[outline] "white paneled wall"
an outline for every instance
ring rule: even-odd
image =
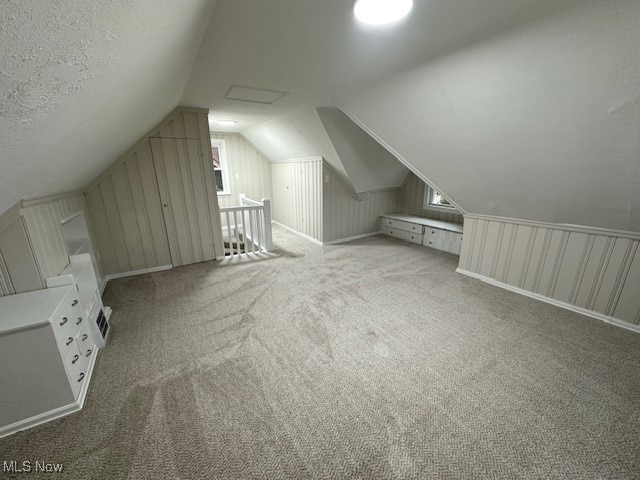
[[[100,262],[104,276],[172,264],[167,239],[149,141],[140,144],[112,167],[86,190],[87,202],[97,250],[100,252]]]
[[[82,193],[76,193],[56,199],[33,202],[23,202],[22,213],[38,264],[44,279],[48,277],[58,275],[69,264],[69,252],[63,234],[61,220],[79,211],[85,211],[85,201]]]
[[[299,233],[321,242],[323,238],[322,202],[323,194],[322,178],[323,172],[323,162],[321,158],[278,163],[272,163],[271,168],[273,203],[272,208],[273,220]]]
[[[425,187],[427,188],[426,184],[413,173],[409,173],[400,189],[398,204],[398,211],[402,213],[430,218],[443,221],[463,224],[463,214],[455,213],[440,212],[423,208]]]
[[[225,140],[228,164],[229,168],[230,196],[218,196],[219,207],[239,206],[238,197],[240,193],[244,193],[249,199],[259,200],[272,197],[271,184],[271,166],[267,158],[263,155],[249,142],[241,134],[212,133],[211,138],[221,139]]]
[[[0,296],[24,292],[44,288],[46,277],[58,275],[69,263],[69,254],[63,234],[61,220],[80,211],[87,213],[84,197],[79,191],[34,199],[24,200],[0,217]]]
[[[36,290],[44,288],[44,284],[27,231],[24,219],[19,213],[19,208],[15,208],[4,214],[0,226],[0,282],[2,295],[8,295]]]
[[[541,223],[490,217],[466,215],[464,223],[463,245],[459,267],[460,272],[527,293],[608,321],[625,323],[640,328],[640,234],[584,227]]]
[[[356,200],[352,194],[345,188],[339,179],[325,163],[323,170],[323,242],[329,242],[380,231],[379,217],[383,214],[396,212],[398,208],[398,199],[399,189],[395,188],[360,193],[360,200]]]
[[[208,169],[212,165],[207,110],[179,107],[87,187],[85,191],[96,246],[101,255],[101,266],[105,275],[119,275],[212,259],[223,250],[217,199],[215,194],[212,173]]]

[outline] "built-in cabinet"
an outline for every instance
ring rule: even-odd
[[[98,349],[104,346],[109,332],[108,318],[111,311],[102,304],[91,256],[87,254],[71,256],[69,266],[58,276],[48,278],[46,282],[49,288],[2,297],[0,303],[0,437],[79,410],[83,405]]]
[[[455,223],[435,220],[415,216],[400,214],[390,214],[381,216],[382,232],[387,235],[412,243],[421,245],[459,255],[461,250],[463,226]]]
[[[0,316],[3,320],[0,330],[0,385],[0,437],[80,409],[84,401],[97,352],[93,335],[75,286],[64,286],[4,297],[0,299]]]

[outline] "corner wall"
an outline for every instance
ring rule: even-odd
[[[274,221],[308,238],[319,242],[323,242],[323,187],[322,183],[323,161],[321,157],[316,157],[309,159],[295,159],[285,162],[271,163],[271,170],[273,199],[272,206],[272,217]]]
[[[323,166],[323,242],[335,242],[340,240],[378,232],[381,230],[379,219],[380,215],[398,211],[398,204],[399,188],[394,188],[370,191],[359,194],[360,200],[356,200],[350,192],[342,183],[339,178],[325,162]]]

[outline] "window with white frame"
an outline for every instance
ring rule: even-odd
[[[225,140],[221,139],[212,138],[211,143],[213,162],[213,168],[216,185],[217,193],[219,196],[231,194],[229,178],[229,170],[227,158]]]
[[[423,208],[426,209],[446,211],[456,210],[454,206],[439,192],[426,184],[423,202]]]

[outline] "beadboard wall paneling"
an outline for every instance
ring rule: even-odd
[[[442,221],[457,223],[462,224],[464,219],[463,214],[442,212],[426,209],[423,208],[425,188],[428,186],[414,174],[410,172],[400,188],[398,203],[398,211],[402,213],[424,217]]]
[[[603,319],[633,325],[640,329],[640,234],[566,225],[558,225],[493,217],[466,215],[464,222],[464,236],[459,271],[467,273],[546,298]]]
[[[10,277],[5,264],[4,259],[0,253],[0,297],[8,295],[14,294],[15,292],[11,283]]]
[[[212,163],[207,110],[179,107],[174,111],[88,186],[85,191],[90,220],[104,275],[115,275],[215,258],[215,251],[223,251],[218,205],[212,174],[207,169]],[[152,151],[152,140],[157,148],[157,152]],[[164,202],[160,189],[164,187]],[[172,251],[170,239],[175,243]],[[169,168],[173,174],[167,174]]]
[[[240,134],[231,134],[212,132],[211,138],[225,140],[229,173],[230,190],[231,194],[227,196],[217,196],[220,207],[239,206],[239,194],[244,193],[248,198],[259,201],[263,198],[271,199],[272,195],[271,165],[267,158]]]
[[[33,248],[43,279],[60,274],[69,263],[69,252],[63,234],[61,220],[80,211],[86,213],[85,201],[82,192],[78,192],[59,198],[55,198],[49,201],[23,203],[22,213]]]
[[[81,192],[70,192],[34,199],[23,200],[3,215],[0,224],[0,295],[7,295],[40,289],[45,287],[46,278],[60,274],[69,262],[69,254],[63,234],[61,220],[80,211],[86,213],[84,197]]]
[[[17,276],[16,283],[20,284],[22,277],[32,278],[40,278],[39,270],[24,226],[24,222],[20,213],[20,203],[0,215],[0,297],[17,293],[12,278]],[[27,281],[30,290],[41,288],[41,282]],[[14,246],[13,242],[16,237],[18,231],[18,244]],[[20,234],[20,227],[25,234]]]
[[[324,163],[323,168],[323,243],[380,231],[379,217],[383,214],[398,212],[398,203],[399,189],[395,188],[360,193],[360,201],[354,199],[353,195],[344,187],[332,170]]]
[[[16,218],[12,218],[10,223],[6,224],[3,222],[2,231],[0,231],[0,294],[8,295],[36,290],[44,288],[42,277],[36,260],[23,217],[19,216]]]
[[[219,208],[213,173],[213,164],[207,115],[203,113],[180,112],[150,137],[154,163],[168,238],[172,265],[176,266],[211,260],[224,255],[222,243]]]
[[[272,207],[272,218],[277,222],[321,242],[323,238],[323,187],[322,183],[323,169],[323,162],[321,158],[317,159],[285,162],[271,164],[272,192],[273,196]]]
[[[171,261],[154,167],[149,140],[140,143],[109,169],[107,173],[87,189],[86,194],[87,205],[103,275],[110,275],[171,264]]]

